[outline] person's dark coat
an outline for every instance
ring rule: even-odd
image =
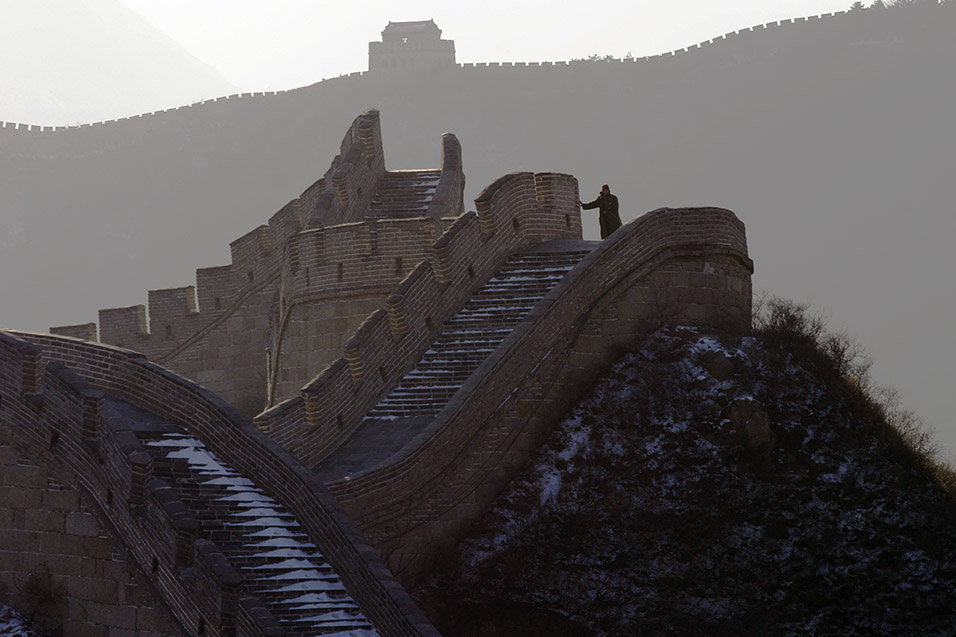
[[[599,218],[601,233],[601,238],[605,239],[622,225],[619,214],[618,207],[618,198],[609,192],[606,193],[602,192],[594,201],[587,203],[582,203],[582,209],[589,209],[599,208]]]

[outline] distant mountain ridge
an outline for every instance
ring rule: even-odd
[[[195,268],[228,262],[228,243],[257,226],[321,175],[349,122],[367,108],[380,108],[389,169],[438,165],[440,133],[455,132],[462,143],[467,202],[496,177],[511,171],[540,168],[577,175],[583,199],[591,199],[603,182],[621,198],[624,221],[659,206],[718,205],[733,209],[749,226],[757,287],[812,302],[830,311],[835,324],[849,325],[877,359],[877,376],[902,388],[907,404],[944,428],[955,409],[950,389],[956,366],[947,318],[956,312],[952,215],[956,193],[946,168],[956,164],[955,89],[949,81],[955,61],[952,2],[935,8],[864,10],[748,31],[684,53],[634,62],[596,62],[538,67],[464,67],[441,77],[346,76],[286,93],[225,100],[97,126],[42,132],[0,129],[0,294],[4,300],[0,325],[32,329],[95,320],[97,309],[143,303],[146,289],[192,284]],[[596,237],[596,216],[584,211],[585,235]],[[956,449],[956,431],[943,432],[944,442]]]
[[[0,25],[0,57],[13,62],[0,66],[0,84],[5,88],[0,97],[0,119],[39,125],[68,124],[101,120],[188,103],[235,92],[235,87],[117,0],[33,0],[6,6],[4,19]],[[36,78],[56,78],[48,84]]]

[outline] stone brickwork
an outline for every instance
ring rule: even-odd
[[[752,264],[748,256],[743,226],[729,210],[709,208],[654,211],[624,227],[592,252],[564,278],[486,360],[417,439],[378,467],[330,484],[330,488],[405,584],[412,583],[426,573],[432,560],[454,544],[457,537],[488,504],[596,374],[643,335],[662,325],[690,325],[746,332],[750,328]]]
[[[53,634],[104,634],[112,628],[112,634],[155,636],[187,634],[163,605],[153,585],[134,564],[114,530],[98,515],[96,506],[68,472],[58,468],[48,441],[43,444],[18,436],[10,436],[4,427],[4,442],[0,446],[0,601],[34,617],[40,626]]]
[[[53,465],[69,473],[67,483],[79,485],[88,496],[95,518],[82,508],[49,516],[9,514],[11,532],[26,524],[31,532],[46,529],[58,538],[93,532],[94,523],[115,531],[130,564],[163,600],[156,619],[144,611],[142,627],[163,634],[278,634],[268,613],[254,598],[237,596],[237,574],[213,542],[196,538],[196,520],[153,473],[153,460],[127,426],[101,419],[104,395],[122,399],[178,423],[288,508],[343,579],[353,598],[382,634],[408,635],[435,634],[325,489],[305,469],[214,395],[127,351],[67,338],[21,333],[13,336],[0,332],[0,412],[4,444],[29,451],[29,457],[47,472]],[[26,509],[47,496],[29,493],[30,484],[41,487],[41,476],[6,451],[2,493]],[[135,594],[125,592],[135,580],[128,586],[106,587],[117,594],[114,607]],[[136,611],[119,611],[117,622],[140,621]],[[49,537],[44,555],[60,540]],[[169,629],[162,618],[176,618]],[[117,544],[111,539],[110,560]],[[116,632],[125,626],[109,624]]]
[[[99,311],[99,341],[133,349],[218,393],[248,416],[257,413],[278,394],[293,392],[338,355],[343,341],[370,311],[376,309],[409,269],[422,259],[443,217],[461,214],[463,183],[460,145],[453,134],[442,136],[442,168],[425,210],[415,219],[365,219],[380,182],[387,176],[378,112],[373,110],[356,118],[343,140],[339,152],[322,178],[272,216],[268,222],[230,243],[231,265],[197,269],[195,286],[148,291],[148,307],[141,305]],[[95,324],[54,327],[50,333],[95,340]],[[325,305],[331,298],[345,302]],[[373,274],[362,277],[362,266]]]
[[[301,395],[283,402],[255,418],[259,427],[309,465],[319,461],[352,433],[367,412],[413,367],[434,338],[442,323],[454,315],[507,258],[517,251],[551,239],[580,239],[581,221],[577,206],[577,180],[570,176],[551,173],[516,173],[501,178],[486,188],[476,201],[477,213],[467,213],[453,222],[429,249],[429,259],[418,264],[386,300],[386,307],[370,315],[344,347],[345,356],[335,361],[301,390]]]

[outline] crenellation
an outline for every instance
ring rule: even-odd
[[[181,339],[193,332],[196,327],[197,315],[195,286],[185,286],[183,287],[148,291],[149,318],[150,332],[153,339],[160,339],[170,341]]]
[[[143,304],[128,307],[104,309],[99,311],[100,340],[104,343],[124,347],[136,348],[148,335],[146,316],[146,309]]]
[[[271,236],[271,242],[273,246],[283,246],[290,238],[303,229],[304,225],[303,213],[300,199],[296,198],[288,203],[271,217],[268,222],[269,231]]]
[[[267,269],[267,260],[273,249],[272,236],[267,225],[262,225],[230,243],[232,263],[238,281],[243,282],[239,285],[247,285],[261,279]]]
[[[223,311],[231,304],[235,294],[235,279],[232,265],[196,269],[197,293],[196,293],[200,313],[207,316]]]
[[[53,334],[93,341],[97,341],[97,327],[96,323],[85,323],[76,325],[53,327],[50,328],[50,333]]]
[[[445,133],[442,137],[442,151],[441,176],[426,215],[436,219],[444,217],[461,215],[464,211],[464,197],[465,177],[463,173],[461,145],[456,136],[450,133]]]

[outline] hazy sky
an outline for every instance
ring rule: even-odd
[[[144,16],[162,31],[244,90],[282,89],[306,85],[328,77],[367,69],[367,42],[380,39],[380,32],[389,21],[434,19],[447,39],[455,40],[458,62],[567,60],[596,53],[621,57],[630,52],[638,57],[683,47],[734,30],[781,19],[846,10],[851,0],[597,0],[589,2],[534,2],[510,0],[485,0],[481,3],[438,1],[396,2],[369,0],[354,3],[307,0],[121,0],[128,7]]]

